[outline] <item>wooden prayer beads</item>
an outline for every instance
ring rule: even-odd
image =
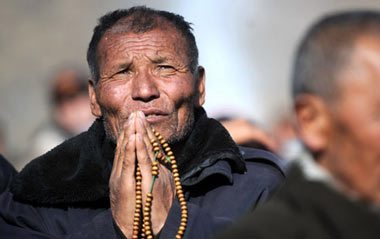
[[[170,163],[174,179],[176,191],[180,204],[181,208],[181,220],[179,228],[176,235],[176,239],[181,239],[186,229],[188,216],[187,205],[183,192],[178,171],[178,167],[173,153],[167,142],[163,138],[156,130],[152,129],[153,132],[158,140],[156,143],[156,139],[151,139],[151,144],[152,144],[155,155],[154,161],[152,163],[152,177],[153,175],[152,183],[150,191],[147,195],[146,201],[143,208],[142,205],[142,193],[141,182],[142,178],[139,166],[136,167],[136,203],[133,226],[133,239],[144,238],[149,239],[153,239],[153,235],[151,221],[151,209],[153,198],[153,194],[152,194],[154,182],[159,173],[159,168],[157,159],[161,161],[166,164]],[[140,224],[142,220],[143,225],[142,225],[140,237],[139,238],[140,228]],[[161,148],[164,150],[161,152]]]
[[[142,177],[141,176],[141,172],[139,166],[137,166],[136,171],[135,178],[136,176],[136,187],[135,192],[136,190],[136,195],[135,202],[136,202],[134,218],[133,227],[133,233],[132,238],[134,239],[138,239],[140,220],[141,222],[140,215],[141,217],[142,201],[142,194],[141,181]]]

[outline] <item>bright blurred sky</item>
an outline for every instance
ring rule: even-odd
[[[240,47],[236,26],[240,24],[241,19],[230,16],[237,9],[231,9],[231,1],[220,1],[216,5],[214,1],[182,1],[178,9],[186,19],[190,19],[194,25],[194,31],[197,40],[200,53],[200,64],[204,66],[206,70],[206,100],[205,107],[209,112],[209,114],[217,116],[224,113],[228,114],[251,115],[248,109],[255,108],[255,103],[252,96],[255,92],[254,82],[258,79],[254,68],[240,53]],[[225,16],[228,12],[228,17]]]

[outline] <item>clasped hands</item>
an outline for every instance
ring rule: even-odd
[[[139,111],[130,114],[128,119],[124,124],[117,140],[114,162],[109,182],[111,211],[114,220],[123,233],[127,238],[131,238],[133,229],[133,221],[135,209],[135,190],[136,186],[135,173],[136,163],[139,165],[142,177],[142,188],[143,202],[145,204],[146,196],[150,189],[152,181],[152,162],[154,158],[153,148],[149,139],[155,138],[154,134],[151,129],[150,125],[147,121],[143,112]],[[153,234],[157,234],[162,228],[165,223],[166,219],[175,196],[175,188],[172,174],[166,167],[159,165],[159,176],[155,181],[153,189],[153,199],[151,213],[151,219]]]

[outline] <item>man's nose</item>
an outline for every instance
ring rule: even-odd
[[[138,101],[148,102],[159,97],[159,91],[156,84],[154,77],[149,74],[149,72],[144,71],[140,71],[138,75],[133,79],[132,86],[133,87],[132,92],[132,99]]]

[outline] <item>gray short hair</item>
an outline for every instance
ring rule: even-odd
[[[350,61],[354,48],[355,40],[361,35],[367,34],[380,36],[380,12],[374,11],[348,11],[325,16],[312,26],[300,43],[295,56],[295,62],[293,67],[292,84],[292,94],[294,98],[300,94],[307,93],[315,94],[327,100],[331,100],[337,93],[337,75],[346,65]]]

